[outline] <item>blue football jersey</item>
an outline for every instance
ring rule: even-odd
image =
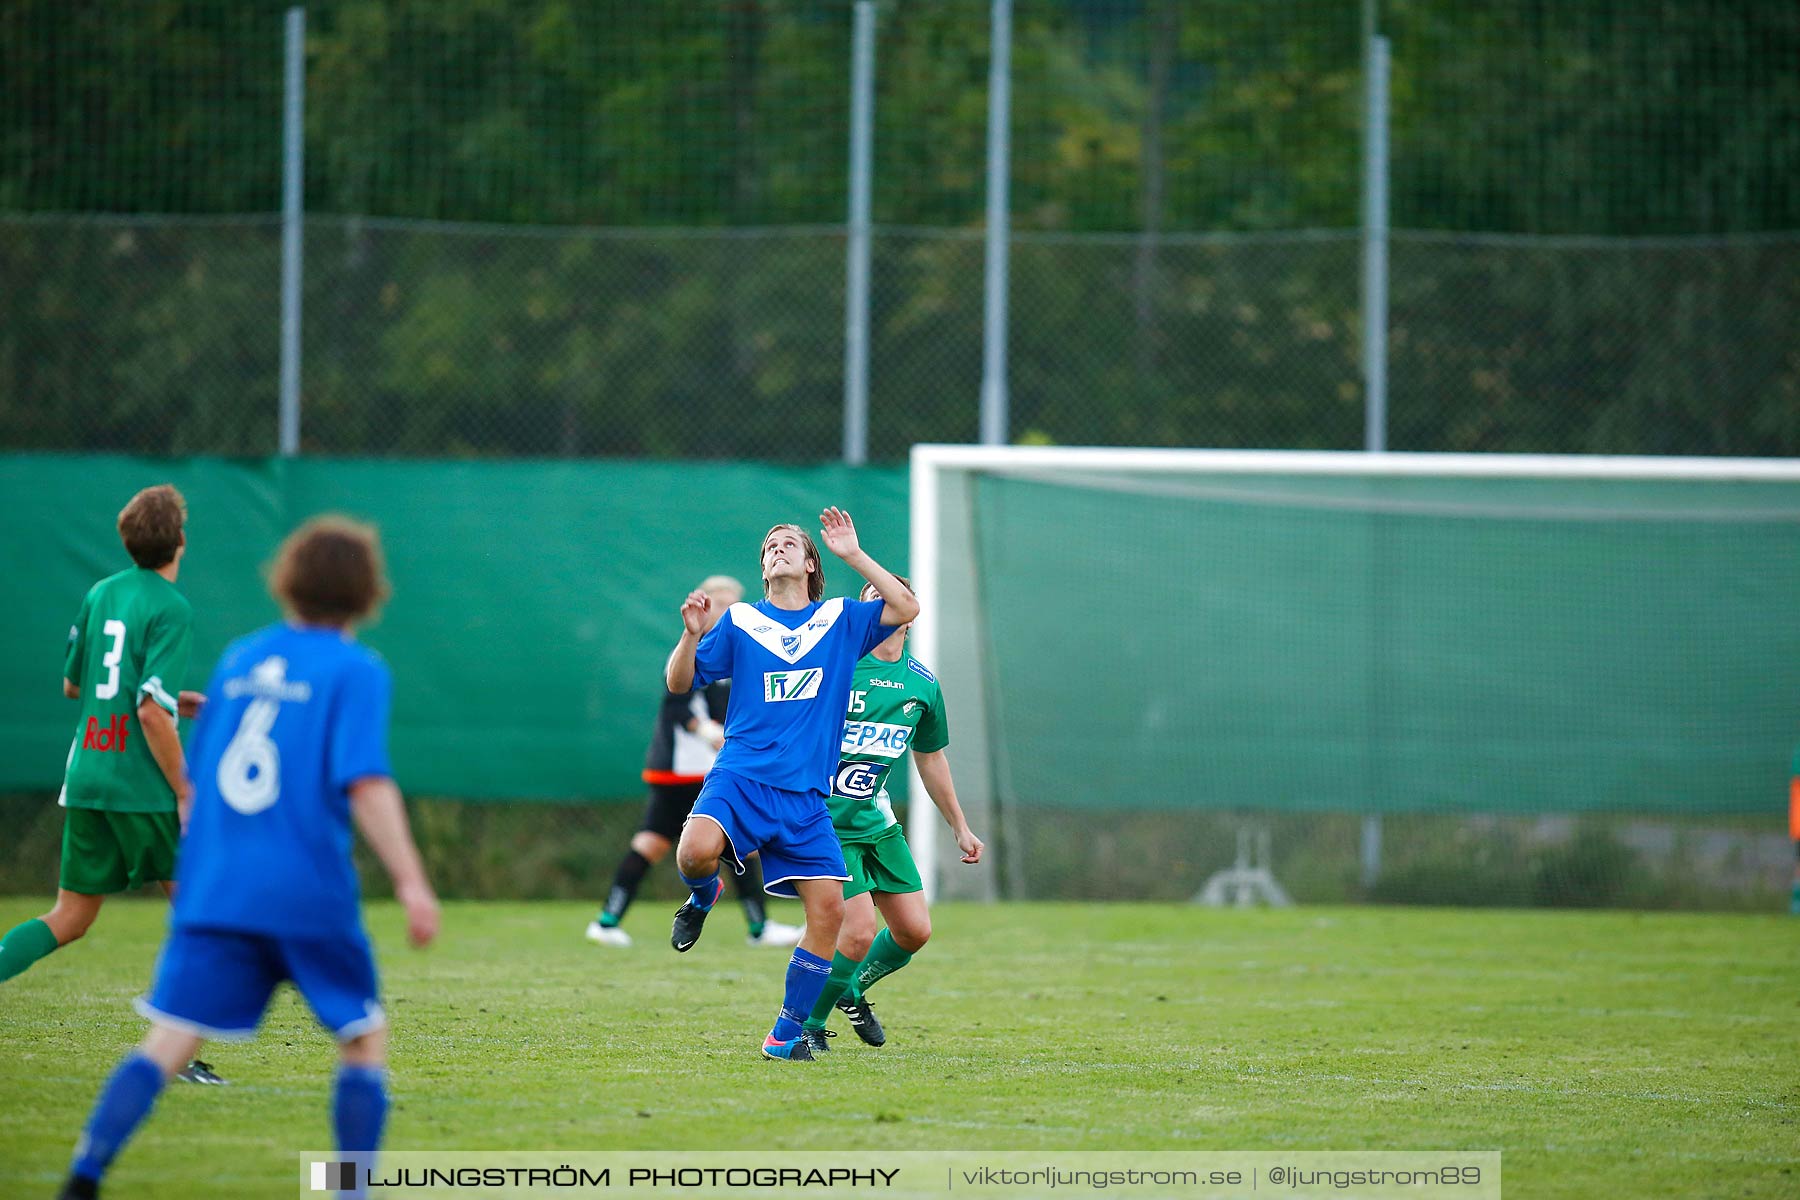
[[[857,661],[895,630],[879,623],[885,602],[836,598],[790,611],[765,601],[733,604],[699,644],[696,654],[696,686],[727,678],[733,681],[725,724],[725,742],[713,767],[780,789],[828,795],[837,760],[850,685]]]
[[[172,922],[178,927],[218,928],[296,937],[342,937],[360,930],[359,889],[352,861],[348,786],[362,778],[391,776],[386,741],[391,691],[390,673],[378,655],[332,630],[275,625],[240,639],[226,649],[207,687],[207,699],[189,744],[189,768],[195,791],[190,821],[180,852]]]

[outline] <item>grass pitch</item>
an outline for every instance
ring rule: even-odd
[[[639,944],[624,952],[585,943],[583,905],[450,904],[440,945],[422,954],[405,950],[395,907],[371,906],[393,1032],[391,1149],[835,1148],[938,1149],[1501,1149],[1507,1196],[1795,1196],[1800,1185],[1800,921],[1773,916],[1373,909],[1234,911],[1135,905],[946,906],[936,912],[937,938],[908,969],[870,993],[891,1037],[883,1050],[862,1047],[839,1018],[834,1053],[814,1065],[765,1063],[755,1053],[777,1005],[785,954],[743,945],[740,912],[724,904],[695,952],[679,957],[666,947],[668,905],[641,904],[626,922]],[[109,904],[93,934],[0,989],[0,1197],[50,1196],[100,1082],[144,1028],[127,1004],[146,985],[166,917],[159,901]],[[109,1178],[109,1197],[291,1196],[295,1151],[327,1147],[331,1047],[292,994],[282,993],[255,1044],[211,1048],[228,1089],[173,1086]],[[37,913],[41,899],[0,899],[0,929]]]

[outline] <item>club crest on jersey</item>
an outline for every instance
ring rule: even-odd
[[[764,702],[777,702],[811,700],[817,696],[824,672],[820,667],[801,670],[765,672],[764,677],[765,689]]]
[[[881,787],[883,778],[891,764],[883,763],[841,762],[834,780],[834,794],[856,800],[863,801],[872,800]]]
[[[909,700],[904,704],[902,709],[903,715],[910,716],[914,711],[920,707],[920,702],[916,700]]]
[[[780,640],[783,649],[791,655],[801,642],[801,637],[796,634],[783,634]]]

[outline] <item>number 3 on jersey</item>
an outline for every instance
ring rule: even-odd
[[[121,620],[109,619],[103,623],[103,635],[110,639],[110,647],[102,658],[101,663],[107,670],[107,677],[95,685],[95,698],[102,700],[112,699],[118,694],[120,686],[120,665],[123,656],[126,633],[126,626]]]
[[[222,754],[217,771],[217,781],[222,797],[231,808],[244,815],[252,815],[268,808],[278,800],[280,752],[269,736],[278,713],[279,701],[263,697],[248,705],[236,732]]]

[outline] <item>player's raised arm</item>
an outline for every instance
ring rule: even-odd
[[[688,594],[681,607],[684,630],[665,667],[665,682],[669,691],[682,696],[692,688],[695,669],[695,656],[700,639],[707,630],[711,599],[704,591],[696,589]]]
[[[821,515],[822,537],[828,548],[874,587],[884,602],[880,623],[891,627],[908,623],[919,615],[919,604],[915,596],[892,574],[861,549],[858,536],[849,514],[835,507],[829,507]]]
[[[385,777],[367,777],[354,782],[349,789],[351,810],[358,829],[382,862],[393,883],[395,895],[407,914],[409,939],[416,948],[426,946],[436,937],[439,927],[439,906],[413,839],[399,790],[393,780]]]

